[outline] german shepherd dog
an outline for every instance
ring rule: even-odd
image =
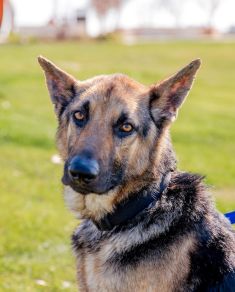
[[[235,291],[235,236],[229,221],[216,210],[208,194],[202,176],[178,171],[176,165],[176,161],[169,134],[169,129],[190,89],[200,64],[200,59],[195,60],[171,77],[149,87],[143,85],[122,74],[102,75],[80,82],[43,57],[39,57],[39,62],[45,73],[47,85],[59,123],[57,135],[58,148],[64,163],[64,172],[62,181],[65,186],[65,200],[70,209],[82,220],[72,237],[73,247],[77,260],[77,272],[79,291],[94,291],[98,292],[111,291],[137,292],[152,291]]]

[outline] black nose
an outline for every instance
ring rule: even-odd
[[[82,180],[86,182],[90,182],[89,181],[94,179],[98,176],[99,170],[99,166],[97,161],[96,160],[81,156],[78,155],[73,158],[69,164],[68,169],[69,174],[73,180]]]

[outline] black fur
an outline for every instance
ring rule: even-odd
[[[157,200],[158,204],[154,203],[133,219],[129,221],[122,227],[119,226],[108,232],[100,232],[90,220],[85,221],[73,235],[73,245],[75,250],[84,249],[89,253],[95,253],[102,247],[102,243],[108,239],[110,239],[117,234],[136,228],[141,228],[142,234],[147,233],[155,227],[159,227],[159,231],[147,240],[135,245],[131,245],[122,252],[113,252],[108,261],[117,271],[126,267],[135,267],[143,260],[147,261],[155,257],[160,257],[174,243],[181,243],[181,239],[186,235],[194,234],[197,240],[197,246],[194,252],[190,255],[191,269],[182,291],[235,291],[235,272],[235,262],[234,258],[235,252],[235,237],[232,228],[227,219],[215,210],[213,204],[208,196],[201,176],[185,173],[175,173],[168,188],[167,192],[162,194]],[[148,192],[154,193],[154,185],[148,188]]]
[[[126,110],[122,109],[118,122],[112,126],[115,131],[122,122],[128,122],[128,112],[132,106],[129,102],[130,91],[138,111],[132,121],[134,129],[128,135],[137,131],[142,138],[151,138],[150,148],[145,147],[143,152],[134,150],[129,152],[131,160],[128,166],[128,153],[127,148],[131,148],[131,141],[119,149],[122,153],[114,149],[120,146],[117,142],[111,151],[102,152],[102,158],[109,167],[102,171],[98,182],[89,189],[89,195],[84,196],[80,189],[69,184],[65,197],[71,209],[85,219],[74,233],[73,238],[74,251],[78,259],[78,274],[81,291],[132,291],[136,288],[137,292],[146,291],[197,291],[235,291],[235,239],[234,232],[228,220],[216,210],[208,195],[201,176],[185,173],[181,173],[176,170],[176,161],[169,134],[168,127],[176,116],[178,110],[189,91],[201,62],[197,58],[177,73],[148,89],[124,75],[100,76],[84,82],[75,82],[73,78],[42,57],[38,60],[46,74],[47,83],[56,112],[59,117],[58,146],[66,162],[73,155],[70,144],[76,144],[75,153],[81,152],[90,147],[91,136],[93,135],[93,142],[102,151],[102,141],[100,137],[105,140],[104,132],[94,124],[97,133],[87,133],[87,144],[72,143],[72,138],[65,139],[65,121],[72,117],[66,114],[69,102],[82,93],[84,98],[99,100],[97,104],[122,96],[122,100],[126,100]],[[114,212],[116,206],[130,195],[134,196],[143,195],[143,190],[152,196],[157,195],[160,177],[172,171],[172,178],[167,189],[135,217],[115,227],[110,231],[100,231],[93,222],[96,222],[109,212]],[[95,98],[90,97],[89,89],[94,85]],[[66,186],[69,178],[66,173],[62,181]],[[145,160],[148,164],[142,169],[139,165]],[[70,136],[80,136],[76,129]],[[149,99],[138,99],[144,94]],[[154,123],[156,128],[149,135],[149,129],[153,129]],[[137,171],[139,166],[142,170],[139,175]],[[114,187],[113,192],[107,192]],[[65,162],[65,173],[67,167]],[[170,270],[169,275],[165,274]]]

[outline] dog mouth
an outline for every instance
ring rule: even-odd
[[[88,180],[85,181],[81,180],[71,180],[67,172],[64,172],[64,174],[61,180],[64,186],[70,186],[74,191],[83,195],[88,195],[86,194],[94,193],[98,195],[101,195],[106,193],[117,187],[117,186],[121,184],[122,179],[121,179],[120,175],[116,175],[111,177],[114,179],[108,180],[107,180],[103,183],[97,180],[98,181]]]
[[[70,161],[67,161],[64,166],[64,172],[63,176],[61,180],[65,186],[70,186],[74,191],[83,195],[88,195],[86,194],[94,193],[98,195],[101,195],[106,193],[118,186],[122,184],[123,179],[124,175],[123,174],[124,172],[120,164],[114,163],[112,167],[105,170],[101,168],[97,176],[88,176],[85,172],[86,168],[86,164],[82,165],[84,173],[75,176],[71,172],[70,165]],[[87,175],[81,175],[85,173]],[[88,165],[90,162],[88,160]]]
[[[82,195],[87,195],[91,193],[98,194],[96,195],[101,195],[105,194],[110,191],[116,187],[116,185],[112,185],[107,188],[103,188],[93,187],[86,186],[79,184],[69,184],[70,187],[76,192]]]

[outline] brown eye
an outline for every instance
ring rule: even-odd
[[[124,124],[120,126],[120,130],[127,133],[132,131],[133,130],[133,126],[131,124],[127,123]]]
[[[74,113],[74,118],[78,121],[83,121],[85,118],[85,114],[83,112],[79,111],[78,111]]]

